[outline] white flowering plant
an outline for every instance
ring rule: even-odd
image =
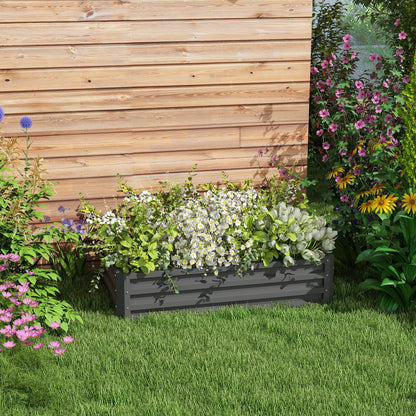
[[[325,255],[333,250],[337,232],[327,227],[324,219],[310,214],[305,210],[282,201],[274,205],[270,205],[271,198],[263,191],[259,192],[248,182],[240,186],[227,181],[225,187],[219,188],[212,184],[193,186],[191,174],[185,184],[153,193],[146,191],[138,192],[124,183],[120,183],[120,190],[124,195],[124,201],[114,210],[101,213],[88,203],[83,202],[82,212],[86,214],[89,227],[90,249],[101,256],[104,267],[115,266],[125,272],[142,272],[146,274],[154,270],[185,269],[201,269],[217,275],[220,267],[237,267],[240,275],[245,274],[252,262],[261,261],[267,266],[273,260],[282,259],[286,266],[294,264],[294,258],[302,258],[318,263]]]

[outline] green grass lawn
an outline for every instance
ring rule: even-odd
[[[136,320],[123,320],[112,315],[105,291],[99,292],[92,300],[82,292],[82,285],[72,291],[71,300],[81,312],[85,325],[75,325],[70,334],[76,339],[63,357],[53,357],[51,351],[22,348],[2,357],[1,374],[3,415],[18,415],[116,415],[239,415],[416,415],[416,379],[414,360],[416,337],[414,316],[409,314],[387,315],[378,310],[374,298],[357,298],[355,279],[337,276],[335,280],[335,294],[332,304],[292,308],[282,306],[246,309],[239,307],[201,313],[187,312],[159,313],[148,315]]]

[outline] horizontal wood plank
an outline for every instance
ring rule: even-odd
[[[145,42],[157,43],[161,42],[230,41],[265,40],[292,40],[311,39],[311,18],[300,18],[250,19],[225,19],[220,22],[216,20],[193,20],[165,21],[156,23],[152,21],[119,21],[97,22],[86,21],[82,22],[36,23],[25,23],[22,31],[22,23],[6,23],[0,24],[0,37],[2,46],[67,45],[128,43]]]
[[[68,201],[79,201],[79,193],[81,192],[87,200],[92,200],[105,199],[109,206],[113,206],[113,197],[117,195],[118,184],[116,177],[108,177],[104,178],[72,179],[55,180],[55,192],[54,201],[45,202],[46,209],[40,211],[56,215],[53,211],[62,203],[60,202],[69,203]],[[189,177],[187,172],[181,173],[176,173],[152,174],[122,177],[134,188],[139,190],[150,189],[160,189],[162,185],[166,181],[171,184],[182,183]],[[259,184],[263,182],[266,177],[270,177],[276,174],[276,171],[271,169],[248,168],[248,169],[224,170],[230,181],[237,183],[242,183],[247,179],[252,178],[255,184]],[[197,171],[197,174],[192,181],[196,184],[208,183],[221,184],[223,180],[221,171]],[[298,164],[296,170],[301,173],[306,172],[306,165]]]
[[[50,134],[62,132],[82,133],[102,131],[125,131],[133,129],[152,130],[175,129],[205,127],[229,127],[238,126],[287,124],[304,123],[308,122],[308,104],[304,103],[294,104],[244,105],[236,106],[210,107],[196,107],[177,109],[143,110],[115,111],[109,113],[104,111],[96,112],[55,113],[49,114],[36,114],[32,116],[34,126],[30,129],[31,134]],[[4,118],[2,129],[4,134],[11,135],[18,133],[21,129],[19,123],[19,116],[12,115]]]
[[[228,147],[238,147],[240,136],[239,128],[231,128],[192,129],[180,130],[152,131],[137,132],[133,131],[126,132],[104,133],[74,134],[60,134],[49,136],[32,136],[31,155],[40,155],[45,158],[103,155],[113,155],[120,151],[124,154],[137,153],[149,153],[170,151],[217,149],[222,147],[226,142]],[[20,137],[20,147],[24,149],[26,137]]]
[[[220,170],[225,166],[229,169],[241,169],[245,167],[267,167],[268,159],[259,157],[255,148],[222,148],[220,149],[192,151],[154,153],[150,157],[149,153],[123,154],[118,154],[102,156],[51,158],[45,160],[44,165],[48,169],[50,179],[82,178],[116,176],[118,174],[126,176],[140,175],[158,173],[191,171],[195,164],[203,171]],[[298,162],[305,165],[306,161],[303,156],[307,151],[307,144],[302,145],[280,146],[274,147],[274,153],[284,165],[291,164]]]
[[[48,68],[104,67],[109,66],[178,64],[207,63],[248,62],[265,61],[304,61],[310,58],[310,40],[301,41],[233,42],[215,42],[192,44],[193,43],[144,44],[101,45],[57,46],[6,47],[0,49],[0,68],[5,69]]]
[[[304,144],[308,142],[308,124],[287,125],[283,124],[270,123],[269,125],[263,126],[241,127],[240,146],[243,147],[256,147],[273,146],[285,144]]]
[[[35,108],[37,113],[72,112],[76,111],[123,110],[154,108],[164,108],[231,105],[248,104],[287,103],[293,103],[308,102],[309,83],[305,82],[297,83],[279,83],[236,85],[224,85],[189,87],[139,88],[117,89],[81,90],[26,92],[16,92],[0,93],[0,103],[8,114],[22,114],[31,113]]]
[[[160,0],[156,1],[150,0],[100,0],[86,1],[68,0],[64,1],[42,0],[2,0],[0,4],[0,22],[10,23],[15,22],[52,22],[79,21],[150,20],[203,19],[259,18],[290,17],[294,16],[305,17],[312,17],[311,0],[264,0],[257,2],[250,0]]]
[[[123,67],[56,69],[31,69],[0,70],[0,90],[4,92],[55,90],[94,89],[99,88],[120,88],[176,86],[240,84],[278,82],[302,82],[309,81],[309,61],[300,62],[238,63],[194,65],[138,66]]]

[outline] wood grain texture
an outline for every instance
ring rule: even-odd
[[[225,165],[229,169],[241,169],[245,167],[267,167],[268,158],[258,158],[257,149],[249,148],[221,148],[223,149],[174,152],[162,152],[153,154],[150,159],[148,153],[141,153],[104,156],[49,158],[45,161],[45,166],[49,172],[49,178],[53,180],[57,179],[74,178],[105,177],[113,177],[118,174],[127,176],[162,173],[177,173],[185,171],[191,171],[195,164],[203,171],[221,171]],[[307,151],[307,144],[276,147],[274,153],[283,164],[292,164],[299,156]],[[303,159],[302,164],[306,163]]]
[[[18,69],[0,70],[0,90],[6,92],[85,89],[178,86],[212,85],[286,82],[301,82],[310,81],[309,60],[299,62],[274,62],[240,63],[171,65],[157,66],[138,66],[120,67],[53,69]]]
[[[24,148],[25,138],[19,124],[20,117],[27,115],[33,118],[31,154],[43,157],[51,179],[56,180],[56,194],[53,201],[46,202],[47,214],[58,220],[57,206],[69,204],[73,217],[80,192],[103,206],[102,197],[112,202],[117,190],[117,173],[122,174],[134,188],[160,187],[161,181],[183,182],[196,162],[200,171],[195,179],[196,183],[222,181],[221,171],[226,170],[232,181],[241,182],[250,177],[258,184],[274,172],[266,168],[267,158],[258,159],[258,148],[272,147],[284,165],[297,165],[303,175],[306,170],[312,0],[0,0],[0,104],[7,114],[0,127],[4,135],[17,135]]]
[[[186,87],[138,88],[83,90],[78,90],[0,93],[0,102],[3,108],[7,108],[8,114],[23,114],[31,112],[36,108],[36,113],[45,113],[87,111],[121,110],[189,107],[253,104],[284,103],[308,103],[309,83],[305,82],[297,83],[278,83],[235,85],[221,85]]]
[[[262,61],[267,57],[267,61],[305,61],[309,59],[310,53],[310,44],[308,40],[290,41],[248,42],[214,42],[193,44],[189,43],[145,44],[100,45],[98,54],[96,45],[10,47],[0,48],[0,64],[2,69],[49,68],[64,68],[121,66],[208,63],[251,62]]]
[[[293,18],[251,19],[223,19],[219,24],[218,20],[179,20],[158,22],[150,21],[120,21],[98,22],[86,21],[82,22],[36,23],[26,23],[22,32],[22,23],[6,23],[0,24],[0,37],[2,46],[69,45],[106,44],[153,43],[178,42],[234,41],[265,40],[294,40],[311,39],[311,29],[310,18],[295,17]]]
[[[0,22],[8,23],[33,22],[113,21],[150,20],[205,19],[258,18],[290,17],[295,16],[312,18],[312,5],[310,0],[264,0],[260,1],[246,0],[179,0],[110,0],[95,0],[85,1],[67,0],[63,1],[43,0],[2,0],[0,4]]]
[[[117,193],[118,185],[116,177],[103,177],[105,178],[71,179],[62,179],[54,181],[56,194],[53,202],[48,202],[46,206],[52,205],[52,211],[58,208],[56,206],[57,201],[63,202],[70,201],[75,201],[79,204],[79,191],[83,194],[87,200],[92,199],[94,200],[105,199],[109,205]],[[123,177],[133,188],[141,190],[148,189],[160,189],[164,181],[173,184],[178,183],[182,184],[188,178],[188,172],[181,172],[179,173],[149,174]],[[270,177],[277,172],[273,170],[264,168],[243,168],[245,169],[225,170],[225,172],[231,181],[238,183],[242,183],[248,178],[253,178],[254,184],[259,184],[263,182],[266,177]],[[223,178],[220,171],[209,171],[207,172],[199,171],[194,178],[194,184],[210,183],[221,184]],[[296,169],[300,172],[306,172],[306,158],[303,165],[299,162]]]
[[[300,103],[298,104],[277,104],[210,107],[197,107],[173,109],[115,111],[108,113],[103,111],[95,112],[36,114],[32,116],[33,124],[30,134],[51,134],[63,132],[71,133],[84,133],[102,131],[102,132],[127,131],[132,129],[151,130],[215,127],[223,127],[257,125],[265,125],[305,123],[308,121],[308,104]],[[20,116],[8,116],[2,127],[3,133],[10,135],[18,134],[21,129],[19,125]]]

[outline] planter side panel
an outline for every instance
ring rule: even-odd
[[[175,270],[171,273],[180,293],[176,294],[172,291],[170,285],[162,276],[163,272],[154,272],[147,276],[135,273],[125,274],[119,272],[115,274],[116,282],[116,312],[118,316],[129,317],[155,311],[163,311],[190,308],[198,310],[220,307],[233,304],[254,305],[264,305],[279,302],[284,302],[297,305],[309,302],[328,302],[332,296],[333,262],[332,256],[327,256],[320,266],[316,266],[303,261],[298,261],[294,267],[286,268],[279,262],[275,262],[266,268],[262,265],[257,265],[256,269],[247,276],[240,278],[234,272],[223,268],[217,276],[205,276],[197,271],[187,274],[180,270]]]

